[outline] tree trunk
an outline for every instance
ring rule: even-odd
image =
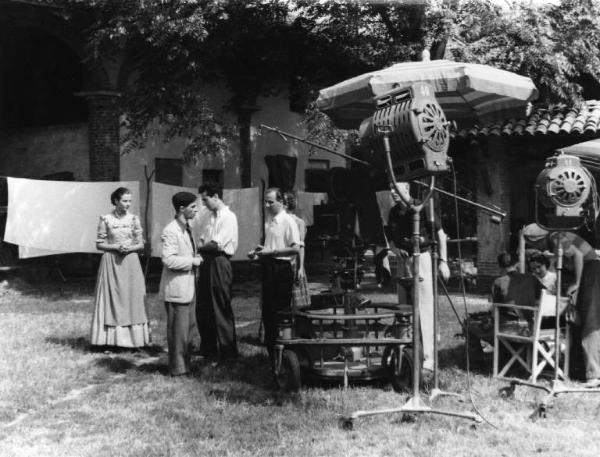
[[[252,187],[252,155],[251,132],[251,125],[252,115],[254,112],[259,110],[259,107],[254,105],[242,105],[237,108],[238,113],[239,133],[240,161],[240,178],[241,188],[245,188]]]

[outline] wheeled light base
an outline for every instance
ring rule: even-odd
[[[463,396],[462,395],[457,393],[445,391],[443,391],[438,388],[433,388],[429,396],[429,401],[432,402],[439,397],[444,397],[444,396],[461,398],[462,400]]]
[[[397,413],[404,414],[415,414],[420,413],[435,414],[466,419],[470,420],[476,423],[482,423],[482,418],[475,414],[440,410],[432,408],[423,401],[419,396],[414,397],[410,397],[406,403],[402,407],[374,410],[356,411],[349,415],[341,417],[340,422],[341,427],[347,430],[353,429],[354,422],[357,418],[385,414],[393,414]]]
[[[540,418],[546,418],[547,412],[555,397],[561,394],[572,393],[600,393],[600,388],[566,387],[562,381],[558,380],[553,380],[550,387],[518,379],[508,379],[510,385],[499,390],[499,395],[504,398],[513,398],[516,386],[521,385],[545,391],[546,395],[536,407],[534,411],[529,417],[533,420]]]

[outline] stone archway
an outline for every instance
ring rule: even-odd
[[[62,8],[51,5],[34,5],[21,2],[0,2],[0,129],[8,123],[15,127],[39,126],[77,122],[88,122],[89,175],[83,179],[99,180],[118,180],[120,176],[119,161],[119,114],[118,94],[114,92],[118,73],[110,63],[86,59],[86,43],[82,31],[85,26],[65,16]],[[6,69],[9,62],[11,70]]]
[[[88,116],[86,102],[75,94],[83,89],[85,70],[78,55],[62,41],[39,28],[18,25],[9,28],[0,43],[3,49],[2,64],[2,91],[0,108],[2,124],[9,128],[17,128],[86,122]]]

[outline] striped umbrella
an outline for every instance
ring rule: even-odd
[[[560,151],[566,154],[579,157],[582,165],[589,169],[597,174],[600,173],[600,139],[587,141],[559,149]]]
[[[528,103],[537,98],[538,92],[531,79],[510,72],[485,65],[455,62],[443,60],[420,62],[409,62],[396,64],[384,69],[357,76],[321,90],[317,102],[318,108],[329,115],[337,127],[345,129],[357,129],[362,120],[372,115],[374,110],[373,98],[399,87],[407,87],[416,82],[426,82],[433,86],[437,100],[444,111],[447,119],[456,121],[461,127],[504,120],[513,117],[524,117]]]

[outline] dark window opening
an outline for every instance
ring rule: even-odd
[[[223,170],[219,169],[202,169],[202,184],[211,183],[217,184],[223,187],[224,185],[224,177]]]
[[[183,159],[157,158],[155,160],[155,167],[156,173],[155,178],[156,182],[170,185],[181,186],[183,182]]]
[[[328,192],[330,185],[330,173],[329,169],[330,165],[329,160],[321,159],[309,159],[307,167],[305,171],[305,192]]]

